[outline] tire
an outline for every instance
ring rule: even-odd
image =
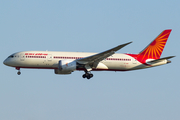
[[[90,74],[91,79],[93,76],[93,74]]]
[[[16,73],[19,75],[22,73],[19,71]]]
[[[82,77],[85,78],[86,78],[86,74],[83,74]]]
[[[90,79],[91,78],[89,74],[87,77],[87,79]]]

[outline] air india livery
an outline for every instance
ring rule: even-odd
[[[4,64],[8,66],[14,67],[18,70],[17,74],[19,75],[21,74],[20,69],[21,68],[48,69],[54,69],[55,74],[70,74],[75,71],[77,70],[81,70],[85,72],[81,77],[89,79],[93,77],[93,75],[90,71],[127,71],[148,68],[153,67],[169,63],[172,61],[167,60],[174,57],[175,56],[172,56],[161,58],[160,57],[166,44],[168,38],[171,32],[171,29],[167,29],[169,30],[165,30],[154,40],[143,50],[138,54],[116,54],[114,53],[132,42],[129,42],[118,46],[103,52],[99,53],[95,53],[73,52],[63,52],[41,51],[28,51],[18,52],[11,55],[4,61]]]

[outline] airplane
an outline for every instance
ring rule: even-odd
[[[6,59],[5,59],[3,63],[8,66],[13,67],[15,67],[17,71],[18,70],[17,74],[19,75],[21,74],[20,69],[23,68],[44,69],[54,69],[54,73],[57,74],[70,74],[77,70],[86,72],[81,77],[89,79],[93,77],[93,75],[90,71],[128,71],[149,68],[169,63],[171,63],[171,61],[167,60],[176,56],[172,56],[161,58],[160,57],[166,44],[168,38],[172,30],[170,29],[166,29],[168,30],[165,30],[159,35],[144,49],[138,54],[127,54],[129,53],[124,54],[114,53],[127,45],[128,45],[133,42],[129,42],[118,46],[100,53],[96,53],[76,52],[70,52],[36,51],[28,51],[18,52],[11,55]]]

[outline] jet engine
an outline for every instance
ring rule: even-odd
[[[77,67],[77,65],[76,61],[72,60],[60,60],[58,64],[58,69],[55,69],[55,74],[71,74],[71,72],[75,71]]]

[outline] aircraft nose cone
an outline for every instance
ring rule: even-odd
[[[7,60],[4,60],[3,64],[6,65],[7,65]]]
[[[9,62],[8,58],[4,60],[3,64],[9,66]]]

